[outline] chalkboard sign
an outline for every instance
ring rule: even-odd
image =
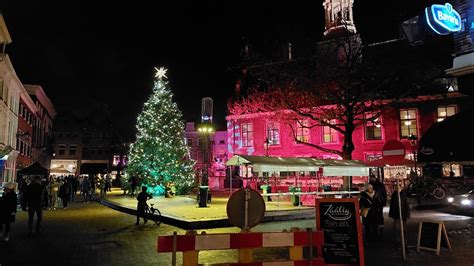
[[[439,255],[441,246],[447,247],[451,252],[451,246],[447,234],[444,223],[441,221],[420,221],[418,235],[417,248],[418,252],[421,249],[435,251],[437,255]]]
[[[321,230],[324,234],[323,256],[325,264],[343,264],[364,265],[364,256],[362,240],[362,232],[360,220],[358,199],[346,199],[326,198],[324,199],[316,199],[316,208],[317,230]]]

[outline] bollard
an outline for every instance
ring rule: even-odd
[[[198,259],[199,251],[183,251],[183,266],[197,266],[198,264]],[[195,235],[198,233],[194,230],[188,230],[185,235]]]
[[[289,247],[289,256],[290,260],[294,261],[297,260],[303,260],[303,246],[291,246],[293,247]],[[295,227],[290,228],[290,232],[296,232],[300,231],[299,228]],[[286,231],[285,229],[284,232]]]

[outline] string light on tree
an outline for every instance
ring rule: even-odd
[[[148,186],[153,193],[163,193],[166,183],[171,182],[175,184],[177,192],[183,194],[190,190],[194,185],[193,167],[194,162],[189,159],[189,151],[184,139],[184,122],[182,119],[182,115],[176,104],[172,99],[173,95],[165,79],[167,70],[163,67],[159,68],[155,67],[156,73],[153,91],[149,98],[145,103],[142,110],[137,119],[137,134],[135,143],[131,144],[127,172],[131,175],[137,175],[143,184]]]

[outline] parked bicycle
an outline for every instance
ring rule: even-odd
[[[148,203],[145,208],[145,218],[149,220],[152,220],[158,227],[161,223],[161,213],[159,210],[159,209],[152,207],[155,205],[151,203],[149,207]]]
[[[440,181],[431,178],[419,177],[409,180],[411,181],[408,187],[408,195],[413,196],[419,196],[420,198],[424,198],[428,196],[428,195],[432,195],[435,199],[441,200],[446,197],[446,190]]]

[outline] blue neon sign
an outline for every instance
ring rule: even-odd
[[[425,9],[425,14],[427,23],[432,30],[436,33],[441,35],[445,35],[450,33],[455,32],[461,31],[462,27],[461,22],[461,17],[457,11],[453,9],[452,5],[448,3],[444,4],[446,5],[441,5],[435,4],[430,7]]]

